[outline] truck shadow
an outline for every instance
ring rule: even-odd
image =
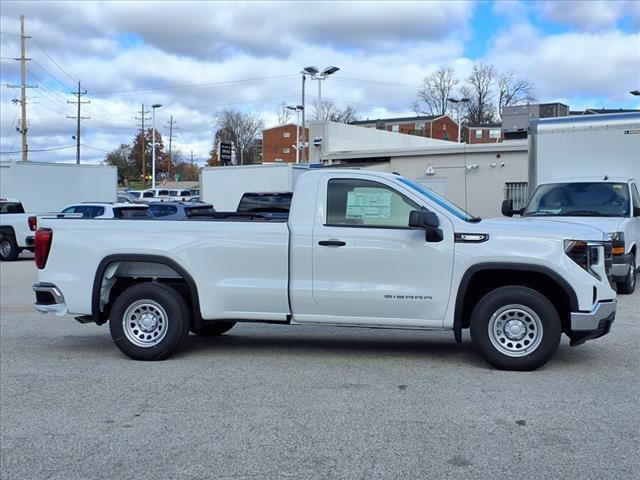
[[[450,340],[429,338],[429,333],[408,339],[406,333],[400,338],[386,337],[382,332],[378,335],[367,333],[361,337],[352,333],[328,335],[324,333],[293,333],[289,335],[284,333],[268,334],[263,332],[258,335],[231,332],[219,337],[202,337],[191,335],[185,346],[178,355],[185,358],[191,355],[211,355],[256,356],[267,355],[308,356],[313,359],[323,355],[339,356],[345,358],[363,358],[367,357],[378,358],[382,356],[419,360],[431,359],[449,363],[481,363],[469,342],[458,344],[451,338]]]

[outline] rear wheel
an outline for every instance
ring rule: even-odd
[[[636,262],[635,255],[631,253],[630,257],[631,259],[629,271],[624,281],[617,283],[617,289],[618,293],[625,294],[631,294],[634,292],[636,285]]]
[[[534,370],[549,361],[557,349],[561,334],[561,323],[556,309],[547,298],[537,291],[526,287],[511,286],[499,288],[488,293],[479,301],[473,311],[471,319],[471,335],[474,346],[484,359],[499,369],[512,370]]]
[[[198,329],[191,329],[191,332],[197,335],[202,336],[219,336],[225,333],[235,326],[236,322],[224,321],[220,321],[208,324]]]
[[[20,253],[20,250],[18,246],[14,235],[2,235],[0,238],[0,260],[5,261],[11,261],[16,260]]]
[[[113,305],[110,315],[110,333],[116,345],[125,355],[137,360],[161,360],[167,358],[179,348],[187,338],[190,324],[190,313],[186,303],[180,294],[172,288],[166,285],[158,283],[142,283],[130,287],[119,295]]]

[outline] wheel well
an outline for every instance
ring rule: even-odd
[[[12,226],[0,226],[0,236],[5,235],[10,235],[15,237],[15,232]]]
[[[195,327],[202,322],[200,314],[197,290],[194,282],[190,275],[174,262],[169,259],[155,259],[148,256],[115,256],[103,260],[97,270],[93,288],[92,310],[94,321],[99,324],[105,323],[109,317],[110,311],[115,300],[124,290],[136,284],[148,282],[158,282],[172,287],[182,296],[190,308],[192,321]]]
[[[540,271],[488,269],[473,273],[467,281],[464,290],[458,293],[464,295],[462,302],[457,305],[456,315],[460,318],[462,328],[469,328],[471,316],[474,307],[483,296],[496,288],[513,285],[529,287],[539,292],[549,299],[557,310],[562,324],[563,331],[570,330],[570,314],[572,310],[572,299],[563,285],[550,276]]]

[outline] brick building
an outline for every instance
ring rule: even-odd
[[[349,123],[352,125],[414,135],[441,140],[457,141],[458,129],[458,124],[447,115],[439,116],[435,115],[433,116],[421,116],[381,119],[356,121]]]
[[[287,124],[263,130],[262,147],[262,163],[280,162],[285,163],[295,163],[296,159],[296,124]],[[301,128],[301,143],[308,142],[308,128],[305,128],[303,133]],[[304,151],[305,150],[301,149],[300,159],[302,160]]]
[[[504,138],[503,132],[501,127],[501,123],[488,123],[490,124],[478,125],[463,125],[461,135],[463,143],[473,144],[486,143],[495,143],[502,142]]]

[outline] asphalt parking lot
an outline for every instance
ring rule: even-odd
[[[449,333],[277,326],[254,324],[239,325],[222,338],[208,339],[191,336],[186,349],[165,362],[147,363],[128,360],[112,345],[107,326],[81,325],[70,317],[41,316],[32,307],[31,284],[37,279],[32,259],[0,264],[0,434],[2,479],[288,479],[451,479],[535,478],[540,479],[632,479],[640,472],[640,354],[640,293],[620,297],[620,310],[611,335],[572,349],[565,337],[553,361],[531,373],[497,372],[474,354],[468,335],[460,346]]]

